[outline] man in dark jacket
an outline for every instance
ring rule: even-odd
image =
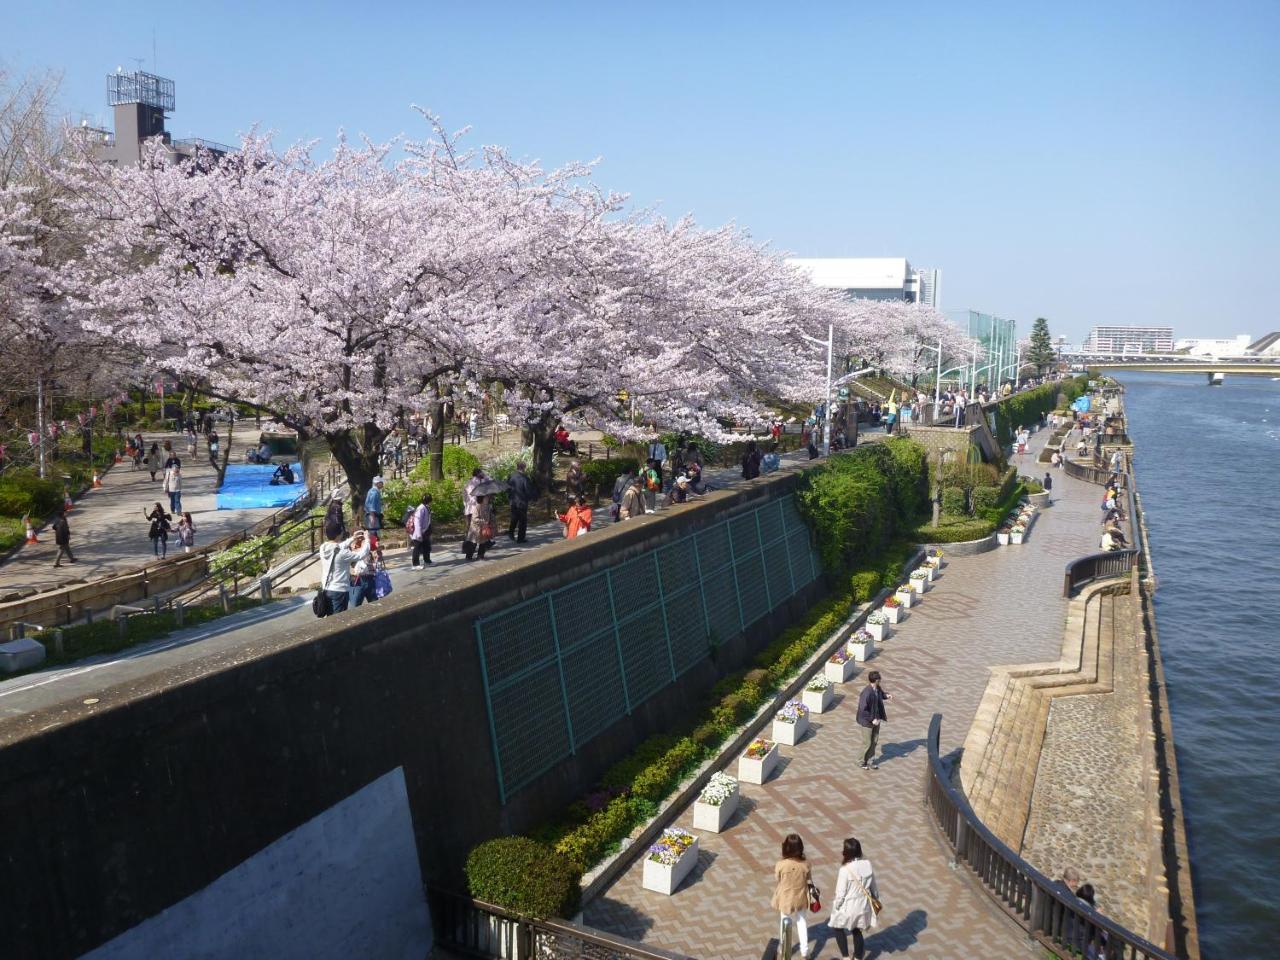
[[[69,562],[75,564],[76,560],[69,546],[70,530],[68,522],[63,512],[59,512],[52,526],[54,532],[55,542],[58,548],[57,555],[54,566],[60,567],[64,552]]]
[[[518,543],[526,543],[526,535],[529,505],[536,497],[536,488],[533,482],[527,475],[525,462],[517,462],[516,471],[509,478],[507,483],[511,515],[508,536]]]
[[[880,671],[873,670],[868,673],[868,684],[860,693],[856,717],[857,723],[864,728],[864,751],[859,765],[864,769],[877,769],[877,764],[873,761],[881,724],[887,719],[883,703],[891,697],[880,688]]]
[[[340,490],[335,489],[332,493],[325,517],[323,530],[326,539],[345,540],[348,536],[343,507],[343,495]]]

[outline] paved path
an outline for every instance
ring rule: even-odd
[[[78,563],[53,568],[57,550],[51,529],[41,531],[37,545],[26,545],[0,565],[0,594],[15,590],[46,589],[73,581],[88,580],[139,568],[155,560],[148,535],[149,523],[142,515],[158,501],[168,510],[168,496],[162,492],[162,475],[153,482],[147,469],[135,470],[128,460],[111,468],[103,478],[103,488],[87,491],[67,517],[71,528],[71,546]],[[182,462],[184,511],[192,513],[197,532],[197,547],[241,530],[274,512],[270,509],[216,510],[215,471],[209,463],[204,439],[200,439],[197,457],[188,457],[185,440],[175,434],[147,434],[145,443],[172,441]],[[244,450],[255,444],[259,433],[251,420],[237,423],[231,463],[243,463]],[[171,550],[182,551],[172,534],[168,545]],[[225,443],[226,425],[219,423],[219,431]]]
[[[1055,479],[1056,504],[1041,514],[1024,545],[950,561],[923,604],[912,609],[868,666],[882,671],[884,688],[893,695],[883,736],[884,759],[879,771],[859,771],[853,758],[860,736],[854,717],[861,676],[843,686],[833,711],[814,718],[813,732],[796,747],[782,747],[783,767],[765,786],[743,785],[743,805],[724,834],[700,833],[700,864],[673,897],[642,890],[639,860],[584,911],[587,924],[709,960],[760,957],[777,930],[778,917],[768,907],[773,886],[772,871],[783,835],[799,832],[829,908],[843,837],[858,836],[876,869],[885,906],[879,928],[868,940],[870,958],[894,954],[943,959],[1043,957],[964,872],[952,871],[922,799],[927,760],[925,739],[931,714],[941,711],[943,754],[961,746],[988,681],[990,665],[1057,659],[1067,610],[1061,591],[1064,562],[1094,549],[1098,526],[1095,488],[1059,474]],[[826,908],[810,926],[824,958],[839,955],[825,927]],[[692,830],[692,810],[686,807],[674,820]],[[1048,434],[1043,430],[1032,445],[1037,448]]]

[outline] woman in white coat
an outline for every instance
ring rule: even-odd
[[[871,903],[873,898],[878,902],[878,891],[875,876],[870,862],[864,858],[860,842],[855,838],[848,838],[843,843],[842,865],[838,873],[832,911],[827,925],[835,935],[842,957],[849,960],[848,933],[852,931],[853,949],[852,957],[860,960],[864,955],[863,931],[875,928],[877,924],[876,912]]]

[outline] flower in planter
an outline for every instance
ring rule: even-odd
[[[860,629],[851,637],[849,643],[862,644],[873,642],[875,640],[867,630]]]
[[[649,847],[648,859],[670,866],[674,866],[682,855],[696,840],[693,834],[680,828],[665,828],[660,838]]]
[[[828,662],[835,664],[843,664],[847,662],[851,659],[851,655],[847,650],[847,648],[843,646],[831,656]]]
[[[713,806],[719,806],[732,795],[737,786],[737,779],[722,772],[715,772],[699,795],[698,801]]]
[[[831,681],[823,674],[819,673],[810,679],[806,685],[806,690],[817,692],[823,692],[832,686]]]
[[[909,579],[916,580],[926,580],[928,577],[928,572],[921,570],[915,570],[909,575]]]
[[[801,701],[793,699],[787,702],[782,709],[776,713],[775,718],[783,722],[790,723],[796,723],[800,720],[808,717],[810,711]]]
[[[747,758],[758,760],[762,759],[766,756],[773,745],[772,741],[762,738],[756,738],[747,747],[744,754]]]
[[[895,608],[901,606],[901,602],[897,600],[895,596],[890,596],[884,600],[883,605],[884,607]]]
[[[944,550],[937,548],[931,548],[928,553],[929,556],[940,559],[944,557]]]
[[[889,617],[881,611],[877,611],[870,614],[866,619],[866,623],[874,625],[884,625],[889,623]],[[895,601],[893,606],[899,605]],[[888,606],[887,602],[885,605]]]

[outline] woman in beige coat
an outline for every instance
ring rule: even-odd
[[[809,906],[808,886],[811,879],[811,871],[804,855],[803,842],[798,834],[793,833],[786,836],[782,844],[782,858],[776,863],[774,872],[777,884],[770,904],[785,918],[789,918],[797,931],[801,958],[808,957],[810,947],[805,914]]]
[[[843,862],[838,874],[834,899],[828,926],[835,936],[843,958],[849,960],[848,933],[852,931],[853,947],[852,957],[859,960],[864,956],[863,931],[873,929],[877,924],[876,913],[871,904],[871,897],[878,899],[878,889],[871,864],[864,858],[860,842],[855,838],[848,838],[843,843]]]

